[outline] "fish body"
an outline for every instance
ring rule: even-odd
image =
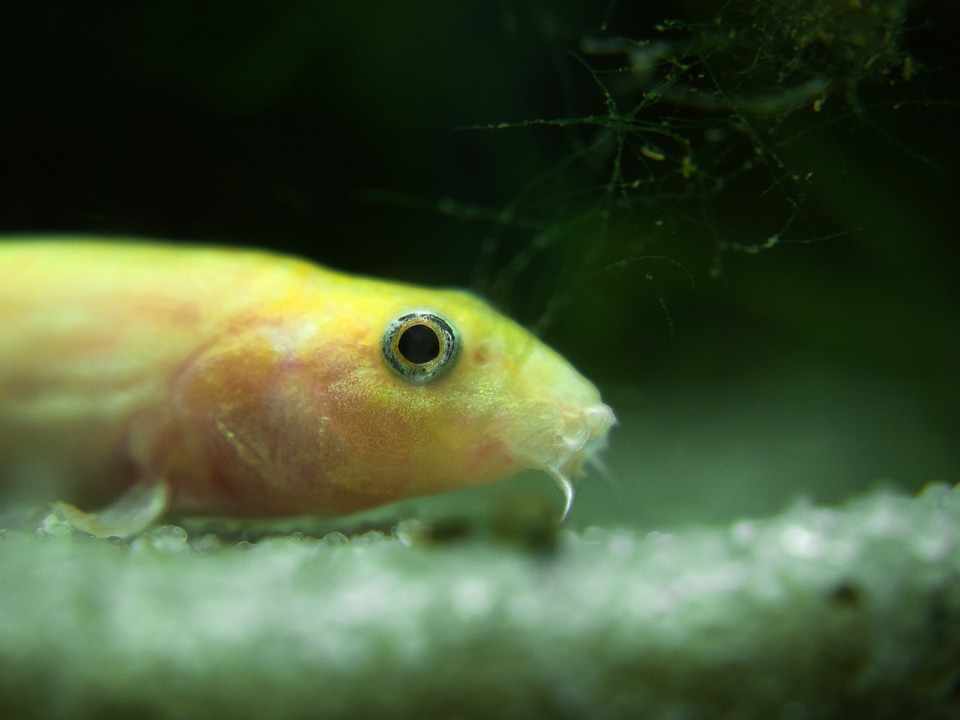
[[[261,251],[129,241],[49,238],[0,240],[0,486],[17,495],[44,496],[93,507],[111,502],[134,486],[163,488],[162,510],[257,517],[305,514],[339,515],[402,499],[494,482],[527,468],[545,469],[566,489],[592,446],[602,443],[615,418],[593,385],[538,339],[473,295],[347,275],[295,258]]]

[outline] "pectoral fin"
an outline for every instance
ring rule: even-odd
[[[44,519],[41,529],[50,534],[57,534],[57,529],[63,526],[101,538],[117,537],[128,538],[142,531],[161,516],[167,508],[169,494],[165,483],[140,481],[134,485],[113,503],[95,512],[87,513],[68,503],[56,502],[51,507],[51,514]]]

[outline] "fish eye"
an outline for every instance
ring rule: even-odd
[[[430,311],[416,311],[401,315],[388,324],[382,339],[382,350],[385,361],[395,371],[413,383],[422,384],[436,379],[453,368],[460,355],[460,342],[459,335],[449,321]]]

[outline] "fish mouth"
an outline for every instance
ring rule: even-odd
[[[597,404],[565,412],[548,422],[544,422],[519,441],[515,458],[522,461],[529,467],[547,472],[554,480],[564,499],[564,506],[560,521],[567,517],[574,501],[575,491],[571,478],[582,475],[583,462],[594,457],[607,447],[609,430],[617,424],[616,416],[610,407],[602,403]]]

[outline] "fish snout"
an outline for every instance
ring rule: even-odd
[[[609,430],[617,423],[616,416],[610,407],[602,403],[597,403],[568,413],[562,418],[556,435],[555,448],[557,462],[553,469],[565,475],[576,475],[580,473],[584,459],[594,456],[607,447]]]
[[[582,474],[582,467],[585,459],[591,458],[606,447],[608,431],[617,421],[612,409],[608,406],[600,402],[563,413],[559,426],[553,433],[552,441],[539,448],[538,454],[541,461],[539,468],[547,472],[553,479],[563,496],[564,506],[560,517],[561,521],[567,517],[573,504],[575,493],[572,477]]]
[[[542,407],[540,412],[532,413],[522,422],[516,424],[508,442],[511,457],[523,467],[544,470],[557,479],[579,475],[585,458],[590,457],[606,448],[608,431],[617,421],[612,409],[598,400],[588,405],[575,405]]]

